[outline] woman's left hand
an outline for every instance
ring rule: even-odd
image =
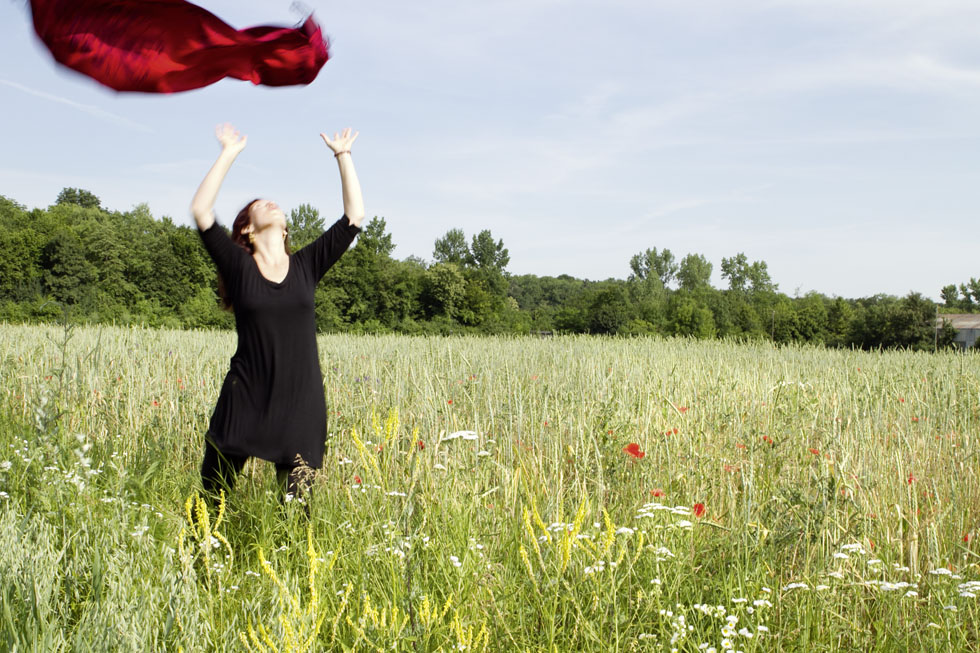
[[[344,129],[342,133],[334,133],[333,139],[330,139],[327,134],[323,133],[320,134],[327,146],[334,152],[335,156],[345,152],[349,153],[354,142],[360,132],[353,132],[349,127]]]

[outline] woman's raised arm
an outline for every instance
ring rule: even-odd
[[[353,227],[360,227],[364,217],[364,208],[361,190],[351,157],[351,147],[360,132],[351,133],[351,128],[345,128],[341,134],[335,133],[332,140],[324,133],[320,134],[325,143],[334,153],[339,165],[342,185],[344,212]]]
[[[233,162],[246,145],[247,137],[242,135],[227,123],[216,128],[216,135],[222,147],[220,155],[207,174],[196,192],[191,204],[191,211],[199,229],[204,231],[211,227],[215,220],[213,212],[213,208],[216,197],[222,183]]]

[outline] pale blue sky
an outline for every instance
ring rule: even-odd
[[[217,153],[214,124],[229,120],[250,137],[215,207],[224,224],[251,197],[270,197],[287,208],[309,201],[330,219],[342,212],[337,169],[317,133],[350,125],[361,131],[354,153],[368,214],[386,217],[400,257],[431,257],[433,241],[449,229],[491,230],[511,251],[510,272],[591,278],[626,277],[630,255],[648,247],[703,253],[718,269],[722,257],[740,253],[766,262],[781,290],[859,297],[879,292],[903,295],[914,289],[937,299],[940,286],[980,275],[980,3],[975,0],[527,0],[390,2],[305,0],[331,38],[333,56],[310,87],[265,88],[230,79],[201,90],[168,96],[117,94],[56,65],[34,37],[24,1],[0,1],[0,193],[31,207],[49,205],[65,185],[90,189],[110,208],[122,210],[147,201],[153,214],[189,224],[188,201]],[[287,1],[202,0],[200,4],[236,27],[298,22]]]

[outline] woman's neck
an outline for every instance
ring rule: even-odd
[[[282,230],[266,229],[254,235],[254,251],[253,256],[264,263],[274,265],[282,262],[289,257],[285,250],[283,234]]]

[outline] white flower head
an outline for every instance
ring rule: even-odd
[[[440,442],[445,442],[461,438],[465,440],[477,440],[478,434],[474,431],[465,430],[453,432],[440,438]]]

